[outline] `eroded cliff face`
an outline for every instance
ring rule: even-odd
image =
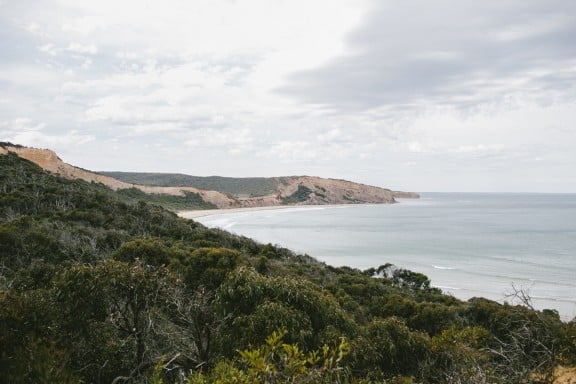
[[[291,196],[303,187],[309,190],[308,199],[301,204],[337,204],[370,203],[391,203],[395,202],[393,192],[387,189],[365,185],[348,181],[306,176],[291,179],[289,185],[279,185],[279,192],[282,199]]]
[[[395,203],[395,197],[410,198],[418,198],[418,194],[403,192],[395,192],[387,189],[346,181],[307,176],[278,178],[277,192],[269,195],[256,197],[241,197],[233,196],[217,191],[203,190],[191,187],[166,187],[139,185],[123,182],[113,178],[85,170],[65,163],[52,150],[13,146],[2,146],[0,150],[0,154],[11,152],[38,165],[47,171],[69,179],[80,179],[90,182],[100,183],[114,190],[136,188],[149,194],[184,195],[185,192],[198,193],[205,201],[213,204],[219,208],[230,208],[259,207],[285,205],[302,205],[388,203]]]
[[[52,151],[48,149],[40,149],[24,147],[0,147],[0,154],[11,152],[36,164],[47,171],[65,178],[72,179],[80,179],[89,182],[93,182],[102,184],[114,190],[135,188],[149,194],[162,194],[178,196],[183,196],[185,192],[190,192],[199,193],[205,201],[212,203],[221,208],[228,208],[238,206],[235,199],[217,191],[205,191],[190,187],[163,187],[139,185],[123,182],[113,178],[85,170],[68,164],[64,162]]]
[[[40,149],[25,147],[0,147],[0,154],[11,152],[16,154],[20,157],[30,161],[36,164],[48,172],[55,174],[68,179],[81,179],[90,182],[101,183],[115,190],[132,187],[132,185],[115,179],[78,168],[63,162],[53,150],[45,149]]]

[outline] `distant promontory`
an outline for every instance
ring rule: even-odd
[[[0,143],[0,154],[11,152],[38,165],[49,172],[70,179],[78,179],[103,184],[114,190],[162,203],[166,201],[176,209],[238,208],[295,205],[365,204],[388,204],[396,202],[395,198],[419,198],[418,193],[393,191],[389,189],[341,180],[309,176],[294,176],[267,178],[233,178],[216,176],[202,177],[179,174],[163,173],[101,172],[88,171],[65,163],[51,150],[26,147],[5,143]]]

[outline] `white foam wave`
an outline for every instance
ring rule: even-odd
[[[219,219],[199,220],[198,221],[207,226],[211,228],[218,228],[226,230],[230,230],[236,223],[236,221],[226,218],[217,218]]]
[[[461,290],[462,288],[447,286],[437,285],[433,285],[433,287],[443,290],[453,290],[458,291],[456,290]]]
[[[444,266],[433,265],[434,270],[435,269],[442,270],[454,270],[457,268],[452,267],[448,267]]]

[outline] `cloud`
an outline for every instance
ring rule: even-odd
[[[273,145],[268,149],[260,153],[261,156],[270,159],[278,159],[290,162],[309,162],[319,159],[324,151],[324,149],[318,147],[309,142],[303,141],[283,141]]]
[[[0,123],[0,127],[3,131],[14,132],[29,132],[40,131],[45,127],[45,123],[34,123],[31,119],[27,118],[16,118],[10,121],[5,121]]]
[[[36,122],[29,118],[17,118],[10,121],[6,121],[0,122],[0,141],[7,141],[15,144],[26,145],[34,147],[45,147],[57,150],[72,145],[80,145],[91,142],[95,139],[92,135],[83,134],[76,130],[71,130],[57,133],[48,131],[46,124],[42,122]]]
[[[356,179],[371,184],[425,190],[449,190],[468,179],[471,189],[483,185],[477,174],[512,184],[514,170],[529,175],[528,168],[539,169],[533,180],[567,180],[557,189],[574,190],[576,181],[561,175],[574,174],[576,137],[576,44],[576,3],[566,0],[457,1],[291,0],[209,0],[152,2],[104,0],[94,2],[21,0],[3,3],[0,15],[0,133],[4,139],[36,146],[47,146],[74,157],[70,161],[87,168],[156,170],[237,176],[320,173],[331,177]]]
[[[66,49],[68,51],[74,52],[77,53],[94,55],[98,53],[98,49],[96,45],[92,44],[88,44],[88,45],[76,43],[74,42],[75,43],[70,43]]]
[[[103,122],[131,128],[133,134],[140,133],[147,134],[155,132],[198,130],[205,128],[228,127],[235,124],[240,130],[242,123],[257,107],[256,102],[249,98],[250,89],[243,89],[240,85],[247,69],[234,63],[219,63],[204,66],[196,62],[158,66],[154,62],[118,73],[89,80],[66,82],[62,88],[62,93],[67,99],[84,98],[86,94],[91,94],[85,114],[86,122]]]
[[[422,0],[411,0],[399,2],[379,2],[369,18],[348,39],[349,54],[342,56],[319,68],[294,74],[279,91],[304,102],[336,111],[361,111],[386,107],[395,111],[405,108],[415,110],[430,105],[448,105],[464,109],[487,103],[500,102],[507,95],[575,97],[573,85],[576,80],[576,45],[572,42],[576,32],[576,3],[569,0],[535,1],[511,1],[463,2],[456,0],[443,0],[432,3]]]
[[[199,148],[212,150],[216,148],[224,149],[224,151],[232,155],[244,154],[252,149],[254,141],[252,134],[249,129],[242,129],[240,130],[227,128],[225,129],[204,129],[182,136],[189,138],[184,141],[186,145],[191,148]]]
[[[39,45],[38,50],[51,56],[55,56],[58,52],[58,51],[54,46],[52,43],[47,43],[40,46]]]
[[[202,0],[191,2],[172,0],[163,3],[132,1],[104,1],[85,3],[57,0],[39,3],[28,0],[11,4],[0,18],[4,21],[3,27],[11,26],[15,41],[26,37],[34,48],[19,52],[15,66],[8,68],[0,63],[0,69],[10,83],[29,86],[29,98],[59,101],[70,107],[69,125],[120,126],[119,134],[142,134],[218,127],[242,130],[248,125],[261,127],[285,113],[287,107],[279,96],[268,93],[269,89],[295,68],[312,68],[341,53],[342,38],[360,19],[365,1],[333,0],[327,12],[325,4],[296,0],[290,2],[258,0],[254,1]],[[47,87],[34,87],[35,81],[48,75],[51,82]],[[332,22],[322,23],[328,17]],[[81,120],[72,120],[81,115]]]
[[[353,160],[361,155],[363,145],[357,145],[353,143],[347,143],[335,141],[330,142],[319,136],[319,138],[308,140],[299,140],[295,139],[289,140],[284,140],[263,146],[257,153],[258,157],[291,164],[296,163],[330,164],[343,159]]]

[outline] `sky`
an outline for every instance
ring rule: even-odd
[[[53,150],[67,163],[96,171],[174,172],[202,176],[215,175],[237,177],[308,175],[344,179],[399,190],[415,191],[520,192],[576,192],[576,2],[572,0],[153,0],[0,0],[0,141]]]

